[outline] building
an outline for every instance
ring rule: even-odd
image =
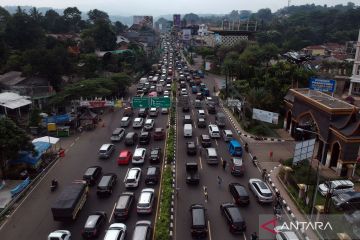
[[[201,36],[207,36],[208,34],[208,29],[207,25],[203,24],[200,24],[199,26],[198,35]]]
[[[360,30],[358,40],[356,47],[356,51],[353,68],[352,74],[350,82],[350,86],[348,95],[353,95],[351,94],[360,95]]]
[[[325,56],[326,54],[326,50],[325,46],[321,45],[311,45],[313,46],[308,46],[302,49],[302,53],[303,52],[306,54],[314,56]]]
[[[176,28],[180,28],[181,26],[181,15],[179,14],[174,14],[173,17],[173,27]]]
[[[150,28],[153,28],[153,17],[151,16],[133,16],[133,24],[137,24],[141,26],[146,26]]]
[[[255,41],[255,37],[254,32],[246,31],[237,31],[217,30],[212,30],[208,31],[208,35],[202,37],[205,42],[207,46],[214,47],[217,45],[224,46],[233,46],[242,41]]]

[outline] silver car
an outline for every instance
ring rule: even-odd
[[[258,202],[263,203],[269,203],[273,202],[273,195],[268,185],[263,181],[259,179],[254,178],[250,178],[252,179],[249,179],[249,188],[254,194]]]

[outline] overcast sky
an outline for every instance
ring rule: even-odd
[[[78,0],[74,1],[70,0],[0,0],[0,5],[3,6],[25,5],[30,6],[40,7],[63,8],[75,6],[81,11],[86,12],[91,9],[97,9],[102,10],[112,15],[151,15],[156,16],[166,14],[180,13],[181,14],[193,12],[194,13],[210,13],[219,14],[228,13],[232,10],[249,10],[256,11],[262,8],[270,8],[273,12],[288,5],[288,0],[253,0],[249,1],[243,0]],[[318,5],[322,5],[326,4],[330,6],[338,4],[346,4],[350,1],[360,6],[360,0],[291,0],[292,5],[314,4]]]

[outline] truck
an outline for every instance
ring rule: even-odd
[[[85,182],[81,181],[82,182],[75,182],[65,187],[63,191],[60,194],[52,205],[51,209],[54,221],[70,221],[75,220],[79,212],[84,205],[87,199],[88,191],[88,187]]]
[[[186,183],[189,184],[198,184],[200,180],[200,176],[198,170],[198,166],[196,162],[187,162],[186,165]]]

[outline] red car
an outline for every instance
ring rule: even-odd
[[[129,164],[129,163],[132,158],[132,154],[131,152],[127,150],[124,150],[120,152],[119,156],[117,161],[118,165],[125,165]]]
[[[165,139],[165,130],[162,128],[155,128],[154,135],[153,133],[154,139],[155,140],[161,140]]]

